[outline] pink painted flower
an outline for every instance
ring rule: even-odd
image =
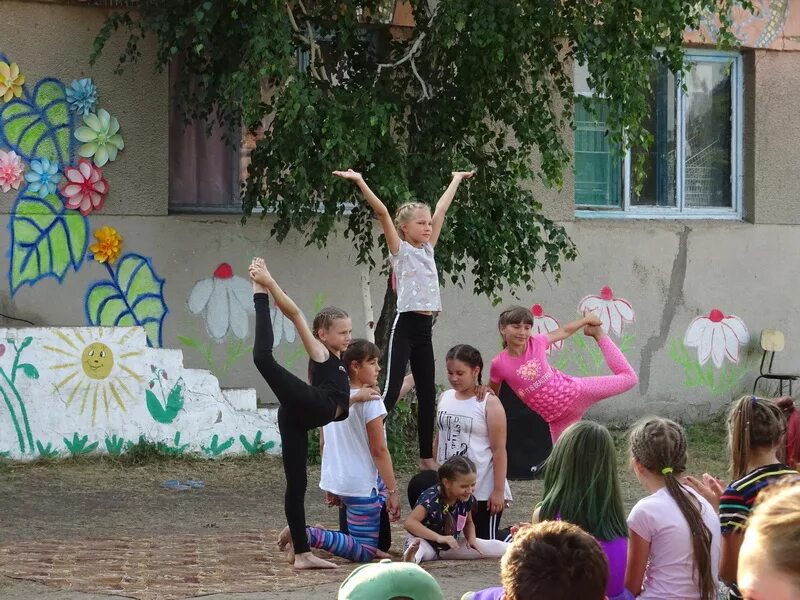
[[[603,331],[607,334],[611,331],[618,337],[622,335],[624,323],[635,321],[635,313],[630,303],[622,298],[614,298],[611,287],[603,287],[599,296],[588,295],[581,300],[578,306],[578,312],[582,313],[593,312],[601,319]]]
[[[698,360],[702,366],[711,358],[717,368],[721,367],[725,356],[733,363],[737,363],[739,359],[739,347],[749,342],[749,333],[743,320],[733,315],[725,316],[719,309],[713,309],[708,315],[694,318],[685,332],[684,345],[688,347],[696,347],[698,351]]]
[[[60,191],[66,200],[66,208],[75,209],[85,216],[94,210],[100,210],[104,203],[109,187],[101,169],[85,158],[81,158],[77,167],[67,167],[64,171],[65,179],[60,186]]]
[[[24,180],[24,164],[19,156],[14,151],[6,152],[0,150],[0,188],[4,193],[13,189],[17,191]]]
[[[536,303],[531,309],[533,320],[533,335],[547,334],[558,329],[559,323],[551,316],[544,314],[542,306]],[[556,350],[560,350],[563,346],[563,340],[560,340],[547,347],[547,354],[551,353],[551,347],[555,347]]]

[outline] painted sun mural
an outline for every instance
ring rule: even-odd
[[[126,403],[137,400],[129,386],[131,378],[140,384],[144,379],[132,366],[142,354],[141,350],[126,350],[126,343],[135,332],[136,328],[97,328],[89,330],[74,329],[67,333],[62,330],[56,332],[56,339],[42,347],[53,357],[53,363],[50,367],[54,374],[54,385],[58,394],[64,401],[65,409],[78,411],[82,414],[90,413],[92,426],[97,421],[99,411],[103,411],[107,419],[115,409],[127,413]]]

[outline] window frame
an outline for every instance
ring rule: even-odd
[[[744,96],[743,62],[741,53],[704,49],[685,49],[685,59],[686,63],[706,62],[729,63],[731,80],[731,191],[732,207],[685,207],[684,189],[685,171],[686,97],[682,87],[682,78],[676,75],[676,128],[676,202],[676,207],[635,206],[631,204],[632,185],[631,154],[629,149],[625,151],[622,162],[622,198],[619,206],[608,207],[600,206],[576,205],[574,193],[572,199],[576,218],[647,219],[704,219],[739,220],[743,218],[742,202],[743,180],[743,118]],[[575,95],[594,96],[590,92]]]

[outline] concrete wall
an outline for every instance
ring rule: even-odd
[[[265,402],[272,397],[250,362],[252,315],[246,300],[246,267],[252,255],[265,255],[275,274],[309,317],[323,304],[337,304],[352,312],[355,334],[363,332],[364,316],[353,249],[338,235],[324,251],[305,247],[299,237],[291,234],[281,246],[267,236],[271,222],[253,218],[243,227],[237,215],[167,215],[167,82],[152,72],[152,47],[144,46],[145,58],[122,77],[111,74],[123,40],[115,38],[97,67],[87,66],[92,42],[107,13],[103,10],[57,4],[3,1],[0,52],[20,65],[31,90],[43,77],[54,77],[68,85],[74,78],[92,76],[100,92],[100,104],[120,120],[126,149],[104,169],[111,190],[104,208],[84,218],[74,211],[28,215],[20,212],[18,192],[0,193],[0,223],[4,252],[1,258],[0,313],[30,321],[38,327],[80,327],[90,323],[133,325],[134,316],[144,321],[152,345],[182,350],[185,367],[209,370],[226,387],[254,387]],[[759,51],[746,54],[745,192],[748,221],[574,220],[572,179],[568,174],[563,190],[542,193],[545,213],[564,222],[581,254],[576,262],[565,265],[560,284],[536,274],[537,291],[504,301],[540,306],[562,323],[576,316],[580,300],[610,286],[614,299],[625,299],[635,310],[635,320],[612,334],[640,375],[640,386],[623,396],[601,403],[590,414],[603,419],[626,421],[641,414],[657,412],[683,418],[703,417],[752,384],[758,365],[757,338],[761,328],[776,327],[787,332],[787,349],[775,366],[783,371],[800,370],[800,266],[795,258],[800,252],[798,153],[800,126],[792,93],[799,89],[800,53]],[[442,358],[452,344],[463,342],[476,344],[488,360],[500,349],[495,324],[499,308],[469,291],[447,286],[434,336],[439,384],[447,383]],[[589,376],[605,372],[595,347],[576,336],[552,356],[553,364],[571,374]],[[86,257],[93,232],[110,225],[124,238],[121,259],[110,268]],[[276,355],[302,376],[306,360],[291,324],[276,315]],[[713,309],[742,320],[750,334],[750,342],[711,335],[725,324],[695,318],[708,317]],[[697,348],[681,344],[690,325],[706,327],[719,363],[707,355],[701,366]],[[28,217],[62,235],[38,245],[24,245],[21,219]],[[375,274],[372,291],[376,303],[383,299],[382,278]],[[117,290],[130,303],[146,299],[136,310],[112,299]],[[24,324],[0,316],[2,327]],[[36,393],[27,402],[41,402]]]

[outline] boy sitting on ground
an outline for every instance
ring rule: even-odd
[[[543,598],[550,600],[605,600],[608,575],[608,565],[606,557],[596,540],[577,526],[566,522],[546,521],[519,530],[501,562],[501,581],[504,586],[465,594],[461,600],[539,600]]]

